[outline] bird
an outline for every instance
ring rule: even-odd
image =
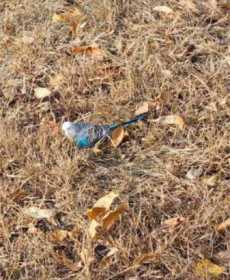
[[[113,131],[118,128],[121,127],[125,128],[140,121],[142,121],[147,118],[147,113],[143,113],[125,122],[120,123],[116,124],[109,124],[101,125],[85,122],[79,121],[81,122],[75,122],[65,121],[62,125],[62,130],[67,138],[72,139],[77,147],[80,149],[91,148],[95,146],[95,145],[103,140],[107,137],[111,137]]]

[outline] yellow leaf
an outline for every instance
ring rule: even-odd
[[[121,144],[125,136],[125,129],[123,127],[119,127],[113,131],[112,134],[111,138],[111,142],[113,146],[114,147],[116,148],[117,147]]]
[[[169,116],[164,116],[159,119],[159,121],[161,124],[168,125],[174,125],[178,126],[180,130],[184,129],[185,125],[185,123],[182,117],[181,117],[177,115],[167,115]]]
[[[173,13],[173,11],[170,7],[166,6],[157,6],[152,10],[159,12],[166,13],[164,14],[169,14]]]
[[[92,239],[96,239],[98,237],[98,233],[97,230],[99,226],[100,228],[100,224],[97,222],[98,221],[92,220],[89,225],[89,229],[88,230],[89,234]]]
[[[148,102],[144,102],[140,107],[139,106],[135,112],[135,115],[139,115],[145,113],[147,113],[149,110],[149,106]]]
[[[202,277],[206,279],[208,277],[212,277],[217,278],[224,272],[224,268],[215,264],[214,263],[207,259],[203,259],[196,264],[195,269],[195,273],[200,277]]]
[[[162,224],[162,225],[167,227],[174,228],[179,225],[183,223],[185,220],[185,218],[181,216],[176,217],[165,220]]]
[[[217,226],[217,231],[221,232],[227,230],[229,227],[230,229],[230,218],[228,218],[228,219]]]
[[[23,211],[24,214],[36,219],[47,219],[51,218],[54,214],[55,213],[54,210],[50,209],[41,209],[37,207],[30,207],[28,208],[24,208]]]
[[[96,46],[82,46],[80,47],[73,47],[72,50],[73,53],[87,56],[91,56],[91,57],[96,59],[101,60],[103,59],[105,55],[104,51]]]
[[[105,214],[109,209],[115,198],[117,198],[119,195],[120,194],[112,191],[110,193],[106,195],[101,198],[94,204],[93,208],[88,210],[87,214],[90,219],[96,219],[105,215]]]
[[[51,95],[51,91],[47,88],[37,87],[36,89],[35,87],[34,93],[36,98],[41,99],[42,99]]]
[[[108,212],[108,215],[107,213],[105,217],[104,215],[102,222],[102,226],[105,231],[109,231],[111,228],[120,217],[128,208],[127,204],[123,204],[115,210],[113,211]]]

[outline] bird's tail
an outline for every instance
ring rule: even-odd
[[[143,113],[128,121],[120,123],[121,124],[114,124],[109,127],[113,130],[119,127],[124,127],[124,128],[128,127],[128,126],[138,122],[139,121],[145,120],[147,117],[148,113]]]

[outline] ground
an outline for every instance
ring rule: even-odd
[[[0,279],[131,279],[211,279],[212,272],[201,273],[196,265],[204,259],[223,268],[218,279],[229,279],[230,243],[230,233],[227,227],[220,231],[218,225],[229,218],[230,204],[229,196],[230,174],[230,99],[230,13],[228,1],[162,0],[92,0],[80,1],[44,0],[40,1],[24,0],[0,0],[0,153]],[[127,120],[132,117],[143,102],[148,102],[150,110],[148,120],[128,128],[128,135],[117,149],[108,144],[103,146],[100,153],[92,150],[78,151],[59,129],[64,120],[85,120],[97,123],[108,123]],[[93,241],[88,232],[89,221],[87,210],[99,199],[113,190],[120,193],[117,203],[127,203],[128,207],[111,229]],[[176,115],[182,117],[185,123],[184,128],[156,121],[167,115]],[[25,211],[34,207],[56,212],[52,217],[33,218]],[[52,95],[42,99],[35,97],[34,90],[39,87],[47,88]],[[75,10],[78,14],[67,20],[59,16]],[[106,256],[106,251],[115,246],[116,252],[111,256]],[[72,47],[91,46],[84,51]],[[178,218],[173,224],[167,219]]]

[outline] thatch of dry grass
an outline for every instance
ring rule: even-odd
[[[0,7],[0,165],[0,279],[192,279],[201,279],[194,273],[194,266],[200,260],[205,258],[223,266],[225,270],[219,279],[229,279],[229,259],[223,263],[219,257],[221,252],[230,252],[230,235],[228,230],[220,233],[215,229],[217,225],[229,218],[230,204],[229,196],[230,174],[230,100],[230,15],[228,1],[162,0],[91,0],[73,1],[51,0],[36,1],[28,0],[0,0]],[[53,131],[56,125],[60,126],[63,120],[85,119],[97,123],[106,123],[129,119],[142,102],[154,102],[158,96],[162,102],[159,110],[153,110],[147,122],[129,129],[129,137],[118,148],[104,147],[102,153],[95,155],[91,150],[79,151],[58,132]],[[107,240],[100,241],[101,245],[117,247],[118,252],[106,260],[100,260],[94,255],[99,241],[92,241],[87,233],[88,223],[86,212],[98,199],[113,189],[120,191],[120,200],[129,202],[129,209],[114,226]],[[76,7],[80,8],[85,17],[76,34],[71,33],[67,24],[60,22],[52,22],[53,14]],[[95,44],[105,51],[104,59],[95,59],[88,56],[71,54],[70,46],[87,46]],[[35,220],[23,214],[23,209],[31,206],[55,210],[56,214],[51,220]],[[187,127],[183,130],[153,122],[155,118],[172,114],[183,116]],[[134,260],[140,255],[158,250],[158,258],[133,267]],[[48,235],[56,230],[65,230],[71,232],[72,236],[60,242],[52,242]],[[172,230],[162,227],[163,221],[178,216],[184,217],[185,221]],[[35,87],[46,87],[52,91],[52,95],[40,101],[34,95]],[[153,9],[161,4],[172,8],[172,13],[157,12]],[[71,269],[70,263],[80,262],[84,265],[79,269]],[[207,183],[207,179],[215,175],[215,182]]]

